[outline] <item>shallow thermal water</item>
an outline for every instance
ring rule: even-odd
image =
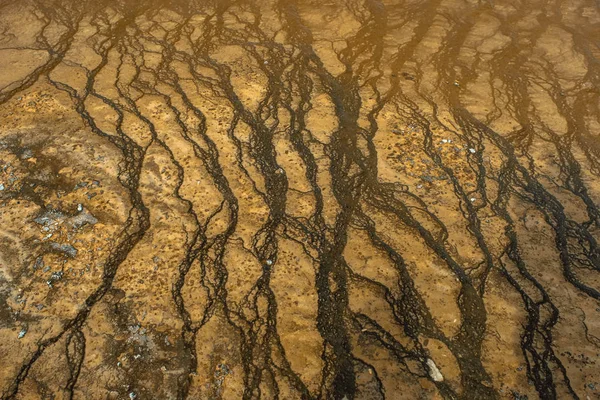
[[[182,1],[0,0],[0,399],[600,399],[600,48],[600,7],[593,0],[428,0],[247,0]]]

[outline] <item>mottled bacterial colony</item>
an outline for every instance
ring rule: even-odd
[[[0,399],[12,399],[234,399],[392,399],[600,399],[600,6],[591,0],[0,0]]]

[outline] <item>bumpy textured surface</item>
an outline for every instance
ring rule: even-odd
[[[122,0],[0,0],[0,397],[4,399],[600,399],[600,99],[600,10],[594,0],[356,0]]]

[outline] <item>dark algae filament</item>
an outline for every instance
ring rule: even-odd
[[[482,399],[600,399],[600,169],[600,10],[593,0],[537,1],[314,1],[310,0],[136,1],[0,0],[0,399]]]

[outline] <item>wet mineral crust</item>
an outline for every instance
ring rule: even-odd
[[[0,399],[12,399],[592,399],[600,399],[600,83],[600,9],[594,0],[517,1],[261,0],[121,0],[0,0]]]

